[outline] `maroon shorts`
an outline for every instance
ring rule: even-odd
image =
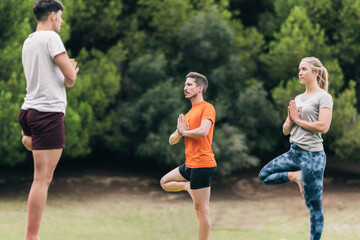
[[[32,137],[32,149],[35,150],[56,149],[65,148],[65,127],[64,114],[61,112],[40,112],[36,110],[32,109],[25,110],[21,109],[19,116],[19,122],[25,135]]]

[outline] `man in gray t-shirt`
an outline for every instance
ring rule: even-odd
[[[33,153],[34,163],[34,180],[31,187],[28,199],[27,217],[27,231],[25,240],[39,239],[39,234],[41,219],[46,203],[48,190],[55,169],[61,156],[65,143],[65,129],[64,116],[67,103],[66,98],[66,87],[72,87],[75,83],[79,69],[74,59],[69,59],[59,34],[61,28],[63,7],[62,3],[56,0],[37,0],[34,5],[34,14],[37,21],[37,30],[29,36],[24,43],[23,48],[22,60],[27,86],[27,93],[20,111],[19,118],[19,122],[22,128],[22,141],[25,147]]]
[[[301,112],[301,119],[305,120],[309,122],[313,122],[317,121],[319,117],[319,113],[320,109],[324,108],[328,108],[332,110],[333,104],[332,96],[322,89],[321,89],[316,92],[305,99],[302,93],[295,98],[295,103],[297,107]],[[291,129],[290,136],[290,142],[294,143],[304,150],[312,152],[319,151],[323,150],[323,141],[321,136],[321,132],[313,132],[294,124]]]

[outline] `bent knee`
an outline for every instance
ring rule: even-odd
[[[22,143],[30,152],[32,149],[32,141],[31,137],[27,136],[23,136],[22,139]]]
[[[160,186],[161,186],[163,190],[167,191],[166,185],[165,185],[167,181],[166,181],[164,177],[162,178],[161,178],[160,182]]]
[[[267,184],[266,181],[267,175],[263,172],[265,171],[260,171],[260,174],[259,172],[258,176],[259,179],[262,183]]]

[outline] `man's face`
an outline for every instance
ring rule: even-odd
[[[198,94],[201,94],[202,90],[202,85],[196,86],[195,79],[193,78],[187,78],[185,83],[184,90],[184,94],[186,99],[190,99],[194,98],[198,96]]]
[[[56,15],[52,16],[54,17],[53,20],[54,18],[53,27],[55,32],[60,33],[61,29],[61,25],[63,21],[62,18],[62,11],[60,10],[56,13],[51,13]]]

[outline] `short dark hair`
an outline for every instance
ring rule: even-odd
[[[63,11],[64,8],[62,3],[60,1],[56,0],[37,0],[34,4],[33,9],[34,15],[37,21],[45,21],[51,13],[51,12],[55,12],[56,14],[59,10]]]
[[[196,86],[202,85],[203,87],[203,95],[206,91],[208,86],[208,82],[207,78],[203,75],[199,73],[195,72],[189,72],[186,76],[186,78],[191,78],[195,79]]]

